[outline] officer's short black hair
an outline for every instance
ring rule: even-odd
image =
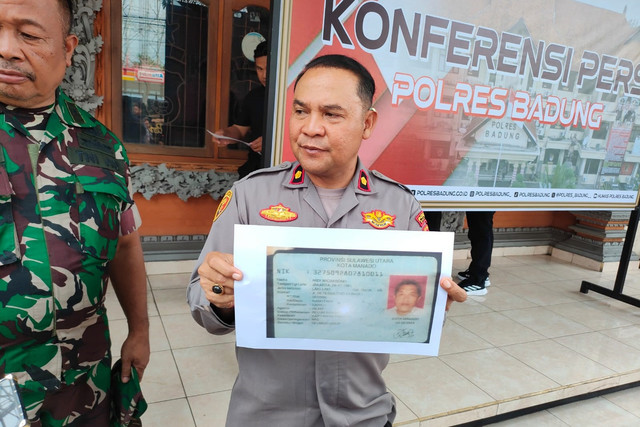
[[[58,0],[59,5],[61,12],[64,27],[63,32],[65,36],[69,34],[71,30],[72,26],[73,18],[73,0]]]
[[[267,56],[268,54],[268,43],[266,40],[258,44],[254,50],[254,61],[256,60],[255,59],[260,57]]]
[[[336,54],[331,54],[318,57],[309,62],[297,77],[294,86],[294,91],[302,76],[309,70],[315,68],[334,68],[349,71],[356,75],[358,82],[358,95],[361,99],[366,110],[371,107],[375,90],[375,81],[369,72],[364,66],[354,59],[344,55]]]
[[[408,279],[407,279],[400,281],[396,286],[394,291],[394,295],[397,295],[398,292],[401,287],[407,285],[414,286],[416,289],[418,294],[418,298],[422,296],[422,290],[418,283],[414,280]]]

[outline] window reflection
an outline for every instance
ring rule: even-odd
[[[253,50],[257,44],[266,39],[269,29],[269,9],[257,6],[249,6],[233,11],[230,75],[230,88],[228,124],[236,123],[242,101],[251,90],[261,85],[257,77],[253,57]]]
[[[197,0],[124,0],[122,6],[123,20],[122,37],[123,139],[129,143],[186,147],[203,147],[205,139],[207,44],[208,20],[208,7]]]

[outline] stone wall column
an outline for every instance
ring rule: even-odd
[[[576,233],[567,240],[557,243],[553,251],[553,255],[565,259],[569,256],[573,259],[566,259],[594,270],[600,271],[609,270],[609,267],[617,268],[617,264],[621,256],[630,213],[627,209],[622,211],[575,211],[570,213],[576,216],[577,223],[569,227]],[[637,260],[637,256],[633,255],[632,260]]]

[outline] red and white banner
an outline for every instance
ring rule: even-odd
[[[640,133],[640,40],[637,36],[640,6],[619,7],[606,0],[403,0],[293,0],[281,3],[282,16],[276,37],[281,37],[278,74],[286,110],[274,119],[282,138],[276,142],[274,162],[293,159],[286,132],[294,79],[308,61],[321,54],[340,53],[356,58],[373,74],[377,87],[373,103],[380,116],[374,134],[362,147],[359,155],[365,164],[409,186],[424,205],[437,208],[558,209],[631,208],[637,203],[640,158],[635,142]]]

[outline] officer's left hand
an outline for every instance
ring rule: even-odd
[[[449,277],[443,277],[440,282],[440,286],[447,292],[448,296],[446,304],[446,310],[448,311],[450,307],[453,302],[464,302],[467,298],[467,293],[460,287]]]
[[[200,284],[208,301],[212,304],[220,309],[233,310],[235,304],[234,295],[234,281],[242,279],[242,272],[233,265],[233,255],[228,253],[210,252],[206,254],[202,263],[198,268],[198,273],[200,277]],[[219,288],[221,292],[216,293],[213,289],[214,286]]]

